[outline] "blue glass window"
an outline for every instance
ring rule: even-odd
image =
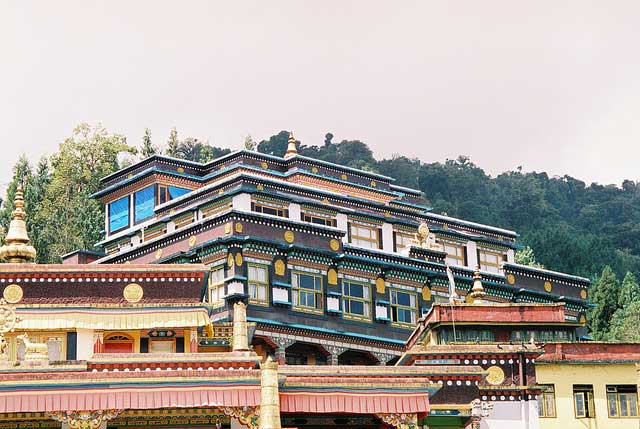
[[[169,194],[169,200],[179,197],[188,193],[192,191],[189,189],[181,188],[172,186],[168,186]]]
[[[112,233],[118,230],[128,227],[129,223],[129,196],[126,196],[113,202],[108,204],[109,228],[109,232]]]
[[[155,186],[150,186],[134,193],[134,222],[137,223],[153,216],[154,203],[155,199]]]

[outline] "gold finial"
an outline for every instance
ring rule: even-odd
[[[259,429],[281,429],[278,380],[278,364],[272,360],[269,356],[266,361],[261,366],[261,389],[260,412],[260,420]]]
[[[28,236],[25,219],[26,213],[24,210],[24,200],[22,186],[17,186],[14,203],[15,208],[12,212],[12,218],[8,232],[5,238],[6,244],[0,247],[0,258],[12,263],[26,263],[33,262],[36,257],[36,251],[34,247],[29,244],[30,240]]]
[[[472,289],[469,295],[473,300],[473,304],[482,304],[487,302],[483,299],[486,295],[482,283],[482,278],[480,272],[480,267],[476,266],[473,279],[474,280]]]
[[[292,132],[289,133],[288,145],[286,153],[284,157],[286,159],[288,159],[298,154],[296,146],[296,141]]]
[[[246,305],[242,302],[236,302],[233,306],[234,313],[233,318],[233,332],[232,351],[249,351],[248,341],[248,337],[246,315]]]
[[[427,249],[438,249],[439,247],[436,242],[436,239],[434,235],[430,230],[428,226],[424,221],[418,227],[418,231],[410,241],[411,245]]]

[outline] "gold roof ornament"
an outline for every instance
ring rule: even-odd
[[[473,304],[484,304],[487,302],[483,299],[486,295],[486,291],[485,293],[482,283],[482,278],[480,272],[479,266],[476,266],[473,279],[474,280],[473,285],[471,291],[469,295],[473,300]]]
[[[0,247],[0,258],[10,263],[32,263],[36,257],[36,251],[34,247],[30,245],[30,240],[28,234],[25,220],[26,214],[24,207],[23,189],[19,185],[16,190],[14,205],[15,208],[12,212],[12,218],[5,240],[6,244]]]
[[[286,159],[288,159],[297,155],[298,154],[296,146],[296,141],[294,137],[293,132],[290,132],[289,134],[287,150],[284,157]]]
[[[427,249],[439,249],[440,246],[437,244],[435,236],[430,230],[428,226],[424,221],[418,227],[418,231],[410,241],[411,245],[414,246]]]

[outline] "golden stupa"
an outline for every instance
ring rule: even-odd
[[[34,247],[29,244],[30,240],[28,236],[25,219],[26,213],[24,210],[24,201],[22,187],[18,186],[16,190],[14,205],[14,209],[12,212],[12,219],[5,240],[6,244],[0,247],[0,258],[10,263],[29,263],[34,261],[36,257],[36,251]]]

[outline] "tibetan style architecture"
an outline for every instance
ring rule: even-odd
[[[103,189],[94,195],[105,205],[105,238],[98,245],[104,253],[79,250],[64,256],[61,265],[32,264],[37,250],[29,245],[20,191],[1,257],[7,262],[0,266],[0,411],[1,428],[70,428],[91,429],[153,427],[165,429],[243,427],[268,429],[289,428],[539,428],[539,403],[550,391],[548,378],[540,386],[536,369],[550,343],[576,343],[584,332],[588,279],[515,264],[516,232],[432,213],[419,191],[395,185],[392,178],[300,156],[292,135],[284,158],[248,151],[234,152],[204,165],[157,155],[103,178]]]

